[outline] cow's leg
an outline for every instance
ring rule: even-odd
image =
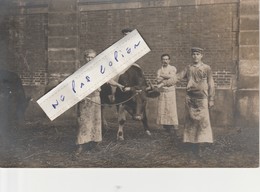
[[[150,127],[149,129],[148,122],[146,112],[146,110],[144,110],[143,115],[143,117],[142,121],[144,129],[147,135],[151,136]]]
[[[119,128],[117,134],[117,140],[124,140],[123,131],[123,127],[126,120],[126,114],[125,109],[123,105],[120,105],[119,108],[118,112],[118,116]]]
[[[101,116],[102,120],[101,118],[102,122],[102,129],[107,129],[108,128],[108,124],[105,117],[104,112],[104,106],[102,106],[101,109]]]

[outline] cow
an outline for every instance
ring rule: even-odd
[[[22,82],[19,76],[14,72],[8,71],[9,70],[0,69],[0,123],[0,139],[5,139],[6,135],[10,130],[9,129],[14,127],[21,126],[23,125],[24,121],[24,116],[26,109],[28,106],[29,102],[31,99],[31,97],[26,97],[22,83]]]
[[[105,118],[104,113],[104,109],[105,105],[110,104],[112,104],[114,101],[113,91],[111,85],[108,83],[103,84],[100,88],[102,90],[100,91],[101,107],[101,111],[102,125],[102,129],[106,129],[108,128],[108,124]]]
[[[134,120],[137,120],[142,121],[144,129],[147,134],[147,135],[151,135],[147,120],[146,110],[147,96],[147,92],[146,92],[149,88],[148,84],[147,83],[142,70],[137,64],[133,64],[126,72],[119,76],[118,83],[119,83],[130,90],[121,90],[120,88],[116,88],[115,97],[115,103],[123,103],[117,106],[117,107],[119,118],[118,116],[119,128],[117,134],[117,139],[120,140],[124,140],[123,129],[124,124],[126,120],[126,112],[127,112],[131,115]]]

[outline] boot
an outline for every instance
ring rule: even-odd
[[[80,143],[77,147],[76,151],[75,152],[76,157],[77,156],[81,154],[83,150],[83,145],[81,144]]]
[[[192,144],[192,151],[196,158],[201,158],[202,157],[200,144],[199,143],[196,143]]]
[[[177,130],[173,129],[171,135],[172,135],[172,139],[173,141],[175,146],[179,145],[181,142],[181,138],[178,133]]]
[[[163,125],[163,127],[167,133],[171,133],[171,131],[173,128],[173,126],[171,125]]]

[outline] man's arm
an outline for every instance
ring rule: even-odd
[[[170,78],[166,80],[163,80],[162,83],[161,82],[158,86],[158,88],[165,86],[167,87],[175,85],[176,83],[184,78],[186,78],[187,70],[187,68],[184,69],[184,70],[179,73],[178,73]]]
[[[162,83],[163,79],[161,76],[161,71],[160,68],[157,72],[156,80],[157,84],[158,84]]]
[[[215,90],[215,86],[213,77],[211,68],[209,66],[207,77],[208,88],[208,92],[209,108],[211,108],[214,104]]]
[[[112,80],[108,81],[109,84],[116,87],[119,87],[120,89],[124,88],[124,86],[120,84],[113,79],[110,79]]]

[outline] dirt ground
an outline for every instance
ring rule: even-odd
[[[103,140],[96,149],[89,151],[84,151],[77,159],[73,154],[75,147],[74,143],[76,132],[76,125],[64,122],[61,124],[51,125],[47,123],[39,122],[31,123],[27,122],[25,127],[16,129],[12,135],[12,141],[8,148],[4,148],[0,146],[0,167],[43,168],[88,168],[92,167],[99,168],[171,168],[206,167],[259,167],[259,128],[243,128],[239,129],[228,127],[213,127],[214,135],[214,143],[203,147],[202,158],[195,158],[190,151],[190,147],[182,143],[175,145],[169,134],[162,129],[155,127],[151,127],[152,136],[147,136],[143,130],[141,123],[130,120],[126,123],[125,130],[125,140],[120,142],[116,140],[117,125],[116,120],[109,123],[109,128],[103,132]],[[180,125],[180,134],[183,128]]]

